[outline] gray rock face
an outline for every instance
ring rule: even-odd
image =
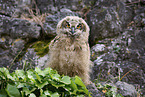
[[[25,41],[21,39],[12,39],[11,37],[7,36],[2,36],[0,39],[0,67],[6,67],[10,68],[11,66],[11,71],[16,70],[14,69],[22,67],[15,62],[18,61],[19,58],[17,57],[20,56],[25,53],[24,52],[23,50],[24,48]]]
[[[28,48],[26,53],[25,53],[23,57],[22,55],[22,59],[19,61],[19,65],[21,66],[25,66],[23,65],[27,66],[22,68],[25,70],[31,69],[37,67],[44,69],[44,65],[48,62],[49,57],[47,53],[45,56],[41,57],[37,55],[34,49],[35,48]]]
[[[131,21],[132,17],[132,10],[128,7],[126,7],[124,3],[119,1],[120,0],[110,0],[110,2],[103,0],[98,0],[96,3],[94,8],[89,12],[87,18],[88,16],[88,22],[91,29],[90,38],[90,42],[92,46],[98,39],[102,39],[110,37],[113,37],[119,34],[121,34],[121,33],[129,22]]]
[[[137,34],[136,30],[133,35],[133,31],[128,31],[126,30],[123,34],[118,37],[105,39],[97,42],[99,43],[97,44],[91,48],[92,54],[92,60],[94,60],[94,64],[92,77],[90,78],[94,79],[98,78],[103,81],[107,80],[111,80],[114,82],[116,82],[118,80],[118,76],[122,81],[132,84],[139,84],[141,88],[145,88],[145,77],[144,68],[145,68],[143,64],[144,64],[145,57],[144,56],[145,51],[144,50],[144,39],[142,39],[144,36],[144,32],[142,32],[142,31]],[[144,89],[142,91],[143,93]],[[131,95],[130,97],[132,97]],[[135,35],[136,34],[138,35]]]
[[[41,29],[36,23],[30,22],[29,21],[16,18],[12,18],[4,16],[5,15],[0,15],[0,36],[7,35],[11,37],[12,38],[22,38],[26,39],[27,38],[31,39],[34,38],[38,38],[40,34],[40,29]]]
[[[0,7],[1,11],[0,9],[0,14],[12,17],[19,17],[20,15],[25,13],[26,14],[30,13],[29,12],[28,10],[30,9],[32,1],[31,3],[31,0],[0,0]]]
[[[119,89],[118,93],[119,93],[126,97],[137,97],[137,93],[136,90],[133,85],[131,85],[125,82],[118,81],[116,84],[117,88]]]
[[[7,67],[11,67],[12,64],[13,66],[11,70],[15,70],[17,68],[23,68],[15,62],[21,58],[21,56],[26,52],[25,50],[27,47],[26,43],[27,45],[28,40],[36,39],[40,37],[40,32],[41,28],[35,23],[32,22],[32,23],[26,20],[24,20],[16,18],[12,18],[2,15],[0,15],[0,38],[0,50],[0,67],[4,66]]]
[[[36,3],[41,12],[43,13],[47,12],[46,13],[54,14],[58,12],[59,10],[64,8],[69,9],[73,11],[79,11],[83,8],[90,5],[89,1],[90,2],[94,2],[94,0],[88,0],[90,1],[86,0],[62,0],[64,1],[60,0],[48,0],[50,1],[46,0],[36,0]]]
[[[38,7],[42,13],[46,13],[44,12],[49,13],[56,13],[57,9],[58,10],[56,6],[53,5],[55,5],[54,0],[35,0]]]
[[[0,9],[1,7],[0,13],[3,14],[10,16],[12,16],[15,11],[16,6],[15,1],[16,0],[0,0]]]
[[[90,95],[93,97],[105,97],[105,95],[98,90],[95,85],[96,84],[91,84],[87,86],[87,90],[88,88],[89,92],[93,93]]]
[[[143,64],[145,64],[144,62],[145,58],[145,42],[144,37],[145,33],[144,23],[145,15],[143,11],[141,10],[136,10],[135,12],[135,16],[134,16],[130,26],[124,30],[122,34],[114,37],[115,38],[104,38],[106,39],[99,40],[97,44],[91,48],[92,54],[92,60],[94,60],[94,63],[95,65],[93,69],[93,74],[92,78],[94,78],[94,79],[99,77],[102,80],[104,80],[109,79],[107,80],[113,79],[111,80],[115,82],[119,79],[114,79],[116,76],[120,77],[122,81],[137,85],[137,84],[143,89],[141,93],[145,93],[144,89],[145,85],[145,68]]]

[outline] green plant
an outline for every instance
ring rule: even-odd
[[[117,87],[110,84],[104,84],[102,85],[101,83],[97,83],[96,85],[97,89],[98,89],[104,93],[105,95],[105,97],[124,97],[122,95],[117,93]]]
[[[90,94],[80,78],[81,77],[76,76],[71,78],[72,77],[66,76],[61,76],[55,71],[50,68],[45,68],[44,70],[40,70],[40,69],[36,67],[35,70],[31,69],[26,71],[22,70],[15,70],[15,72],[11,73],[9,73],[9,70],[3,67],[4,68],[0,68],[0,97],[8,97],[6,96],[13,97],[75,97],[73,96],[82,97],[87,96],[91,97]]]

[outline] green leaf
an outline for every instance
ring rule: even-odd
[[[8,79],[15,80],[15,77],[11,76],[13,75],[11,74],[7,71],[6,75]]]
[[[72,90],[71,94],[75,94],[76,96],[76,93],[78,90],[77,86],[74,82],[72,78],[71,82],[70,87]]]
[[[72,89],[77,90],[78,90],[78,89],[76,85],[73,80],[72,78],[71,83],[70,85]]]
[[[28,78],[29,78],[31,82],[36,83],[35,79],[37,78],[35,78],[36,76],[35,74],[34,76],[34,71],[32,70],[28,70],[27,72]]]
[[[11,73],[10,76],[9,75],[6,76],[10,79],[14,81],[18,80],[18,78],[15,72]],[[10,77],[10,76],[12,76]],[[12,77],[12,78],[11,77]]]
[[[86,97],[83,95],[79,95],[76,97]]]
[[[34,93],[33,93],[28,96],[30,97],[36,97]]]
[[[40,95],[42,96],[38,96],[41,97],[48,97],[44,94]]]
[[[49,77],[49,73],[51,76],[52,72],[51,74],[52,69],[49,67],[47,68],[46,68],[42,71],[37,70],[37,72],[40,72],[37,74],[44,76],[42,77],[46,76]]]
[[[31,94],[31,92],[28,88],[24,87],[23,88],[23,92],[25,92],[26,96],[29,94]]]
[[[36,82],[36,86],[40,89],[44,87],[44,86],[48,84],[48,82],[46,80],[45,82],[41,82],[40,84],[40,82]]]
[[[0,97],[7,97],[7,92],[3,89],[1,89],[0,92]]]
[[[45,93],[43,94],[50,96],[51,94],[51,92],[47,90],[43,92]]]
[[[23,92],[25,92],[26,96],[30,94],[34,91],[37,89],[33,87],[32,89],[32,86],[30,91],[27,87],[23,87]]]
[[[16,74],[18,78],[23,78],[21,79],[26,80],[26,78],[24,70],[15,70],[15,74]]]
[[[7,68],[3,67],[4,68],[0,68],[0,75],[4,76],[8,76],[6,75],[9,74],[9,72]]]
[[[15,88],[17,87],[9,84],[8,84],[6,88],[6,90],[9,96],[12,97],[20,97],[20,94],[17,88]]]
[[[70,86],[67,86],[63,87],[65,90],[70,92],[72,90]]]
[[[61,78],[61,82],[65,83],[66,84],[71,84],[70,77],[66,76],[63,76],[62,80]]]
[[[35,72],[36,78],[37,78],[40,83],[41,81],[41,79],[39,75]]]
[[[50,77],[53,77],[51,78],[57,81],[61,80],[60,79],[60,75],[58,74],[54,74]]]
[[[40,89],[40,95],[43,95],[43,91],[44,90]]]
[[[117,87],[113,86],[115,87],[112,86],[110,90],[112,91],[113,97],[115,97],[117,92]]]
[[[51,94],[51,97],[59,97],[59,95],[56,91],[55,93]]]
[[[27,84],[25,83],[19,83],[17,86],[17,88],[21,88],[25,86]]]
[[[76,76],[75,77],[75,83],[78,85],[83,86],[77,90],[80,92],[83,92],[88,95],[89,95],[89,93],[86,87],[82,81],[80,77]]]
[[[118,95],[115,97],[124,97],[120,94],[116,94]]]
[[[41,73],[42,71],[41,72],[40,68],[36,67],[35,70],[37,73]]]
[[[83,87],[86,87],[82,81],[80,77],[76,76],[75,77],[75,83]]]
[[[51,80],[51,84],[58,89],[60,87],[62,87],[66,85],[63,83],[52,81]]]
[[[48,74],[49,73],[53,70],[49,67],[48,67],[44,69],[43,72],[44,73]]]
[[[54,74],[58,74],[56,70],[52,70],[52,68],[48,67],[49,68],[45,68],[44,71],[45,72],[49,73],[48,74],[49,76],[50,74],[50,76]]]
[[[35,70],[36,71],[38,75],[42,75],[44,77],[46,75],[45,72],[40,69],[41,68],[36,67]],[[48,71],[47,72],[48,74]]]

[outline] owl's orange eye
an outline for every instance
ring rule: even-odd
[[[83,26],[80,24],[76,27],[79,29]]]
[[[67,21],[66,23],[66,27],[69,28],[70,28],[70,25]]]
[[[70,25],[68,24],[65,26],[68,28],[70,28]]]

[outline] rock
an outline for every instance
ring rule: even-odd
[[[66,9],[61,9],[60,12],[57,13],[53,15],[49,15],[47,16],[44,24],[43,27],[45,31],[46,35],[52,35],[52,36],[56,35],[56,27],[58,22],[63,18],[67,16],[71,16],[69,15],[75,16],[79,16],[79,14],[71,11],[72,10]]]
[[[118,89],[118,93],[122,94],[124,97],[137,97],[137,92],[134,86],[125,82],[118,81],[116,84],[116,85]]]
[[[15,70],[17,67],[17,69],[21,69],[22,67],[23,66],[18,64],[20,63],[18,62],[24,54],[26,49],[28,46],[27,42],[32,41],[34,39],[38,39],[40,37],[40,33],[41,27],[36,24],[37,23],[30,22],[26,20],[15,18],[11,18],[7,16],[1,15],[0,16],[0,41],[0,50],[1,48],[0,55],[0,67],[4,66],[7,67],[11,67],[11,71]]]
[[[138,28],[141,30],[137,30],[139,29],[135,27],[134,28],[130,27],[128,28],[122,33],[123,34],[113,38],[108,38],[98,41],[98,44],[97,44],[91,48],[91,57],[94,62],[94,66],[92,72],[93,73],[91,76],[92,80],[99,78],[99,80],[104,81],[108,79],[114,82],[116,82],[118,77],[121,78],[122,81],[137,85],[137,84],[142,88],[144,88],[145,83],[145,79],[144,68],[145,68],[143,64],[145,64],[143,60],[145,60],[144,58],[145,52],[144,47],[145,43],[144,40],[145,34],[143,30],[144,29]],[[145,93],[144,90],[145,89],[142,89],[142,93]]]
[[[50,1],[46,0],[35,0],[38,7],[42,13],[56,13],[58,10],[57,6],[55,6],[55,1],[53,0],[48,0]]]
[[[15,11],[16,6],[15,1],[16,0],[6,0],[8,1],[4,0],[1,0],[0,3],[0,9],[1,7],[0,13],[8,16],[13,16],[13,14]]]
[[[30,13],[28,11],[31,7],[31,3],[33,3],[29,0],[17,0],[19,1],[15,0],[0,0],[0,7],[1,11],[0,9],[0,14],[3,15],[11,17],[20,17],[20,15],[25,14],[23,13],[28,14]]]
[[[38,57],[38,66],[36,66],[42,69],[44,69],[49,60],[49,55],[47,53],[46,55],[42,57]]]
[[[111,0],[110,2],[103,0],[98,0],[93,8],[87,15],[87,20],[91,30],[90,37],[90,44],[91,46],[94,45],[94,44],[97,40],[115,36],[121,34],[121,31],[123,31],[127,24],[131,21],[132,17],[132,10],[128,7],[126,7],[124,3],[119,1],[120,0]]]
[[[134,18],[133,19],[134,23],[136,26],[144,28],[145,24],[145,13],[144,12],[145,8],[143,7],[138,8],[140,9],[135,10],[135,14],[136,14]]]
[[[96,2],[93,0],[89,0],[91,1],[85,0],[81,1],[83,0],[62,0],[64,1],[60,0],[48,0],[50,1],[46,0],[36,0],[36,3],[41,12],[44,13],[56,14],[59,10],[60,12],[60,9],[64,8],[69,9],[73,11],[80,11],[82,8],[87,7],[91,5],[89,2]]]
[[[12,38],[25,38],[23,39],[30,38],[28,39],[38,38],[40,34],[41,27],[36,24],[37,23],[31,22],[30,22],[27,20],[20,19],[16,18],[12,18],[2,15],[0,15],[0,36],[7,35],[11,37]]]
[[[8,36],[4,36],[0,38],[0,67],[4,67],[11,68],[11,71],[16,70],[14,69],[22,68],[22,66],[17,64],[16,61],[18,61],[20,59],[20,55],[21,57],[24,53],[23,49],[26,47],[24,47],[25,41],[19,38],[20,39],[13,39]]]
[[[27,51],[22,58],[19,63],[20,63],[21,66],[25,66],[25,70],[27,70],[31,68],[40,67],[38,68],[44,69],[44,67],[47,62],[49,57],[48,58],[48,54],[46,54],[46,55],[42,57],[38,56],[34,50],[34,48],[28,48]]]
[[[97,63],[99,61],[94,61],[94,64],[97,64],[95,63],[99,64],[101,65],[96,65],[94,66],[92,71],[91,80],[93,80],[97,78],[98,79],[101,81],[104,81],[108,79],[109,80],[116,81],[116,79],[114,79],[117,75],[118,77],[118,71],[117,73],[118,69],[118,66],[116,66],[115,62],[108,62],[110,61],[106,62],[105,63],[102,59],[102,62]]]
[[[105,95],[97,89],[97,88],[93,82],[92,84],[88,85],[87,88],[88,89],[91,94],[92,92],[91,96],[94,97],[105,97]]]
[[[105,45],[103,44],[96,44],[93,48],[92,46],[92,51],[99,52],[106,50],[105,49]]]
[[[72,10],[73,11],[78,11],[84,7],[85,7],[85,5],[83,1],[79,0],[70,0],[72,1],[68,0],[63,0],[65,1],[60,0],[56,0],[56,2],[55,2],[58,7],[58,9],[67,8]]]
[[[142,87],[145,83],[145,77],[144,73],[143,68],[140,68],[139,64],[137,64],[133,62],[125,61],[123,61],[121,65],[120,63],[120,68],[121,72],[120,70],[121,76],[122,78],[123,76],[122,81],[128,82],[132,84],[136,84],[140,83],[140,84]],[[125,76],[124,77],[125,74],[127,75]],[[127,74],[125,73],[129,73]],[[131,70],[133,71],[130,71]]]

